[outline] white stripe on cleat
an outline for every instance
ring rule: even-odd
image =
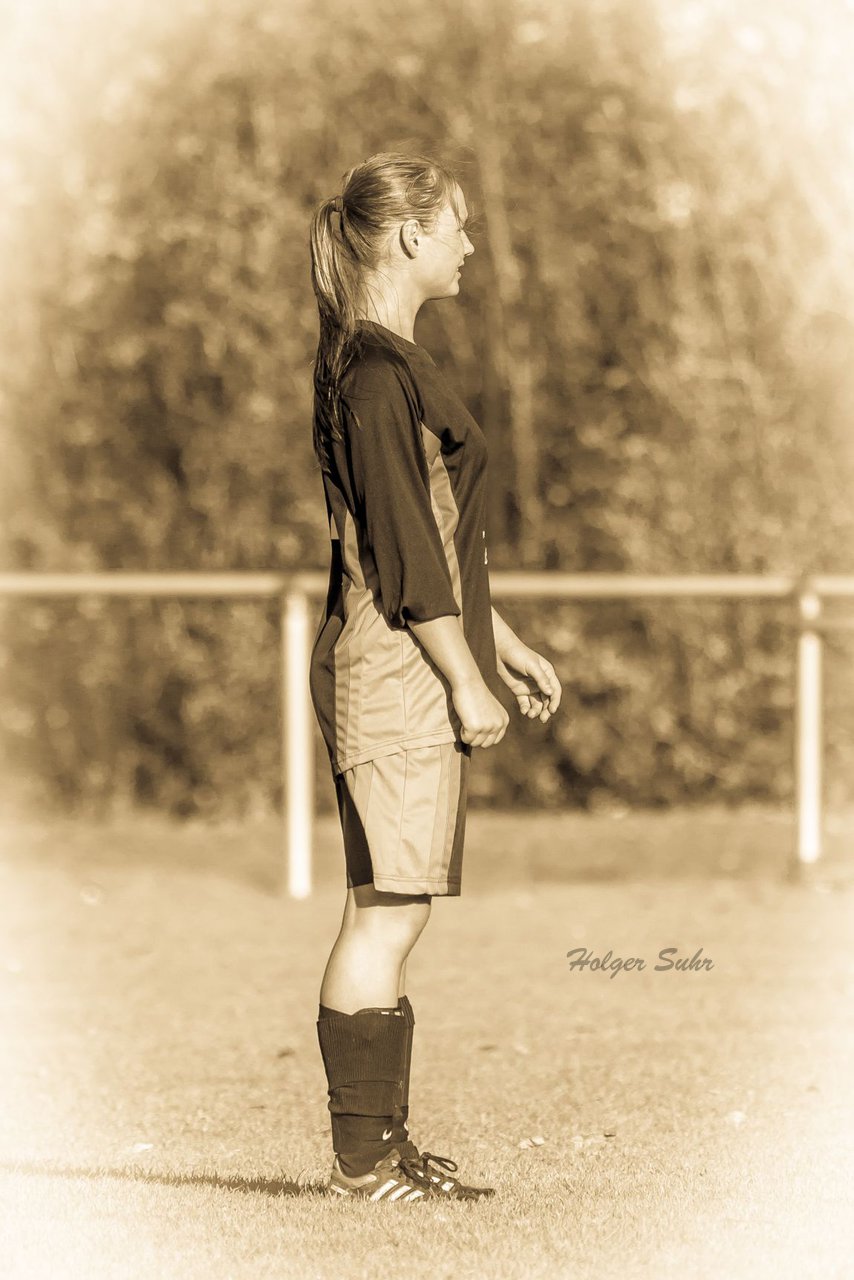
[[[397,1179],[391,1179],[383,1184],[381,1187],[371,1194],[369,1198],[373,1201],[379,1200],[384,1196],[386,1192],[397,1185]]]
[[[388,1200],[395,1200],[403,1195],[411,1189],[404,1183],[388,1196]]]

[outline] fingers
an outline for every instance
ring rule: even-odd
[[[554,714],[560,705],[562,692],[560,682],[553,666],[548,660],[541,658],[539,663],[540,669],[536,677],[540,688],[545,697],[550,715]]]
[[[518,702],[521,711],[527,718],[538,719],[543,723],[547,722],[557,709],[560,704],[561,691],[559,686],[556,693],[552,693],[548,698],[541,694],[533,694],[519,695]]]
[[[505,664],[502,677],[516,697],[520,712],[529,718],[538,718],[544,723],[556,712],[560,705],[562,693],[561,685],[554,667],[549,660],[538,654],[533,654],[527,665],[519,668],[525,672],[520,678],[513,679]]]
[[[509,724],[509,716],[504,711],[502,723],[490,729],[483,729],[471,735],[468,730],[463,729],[461,735],[464,741],[472,746],[487,747],[495,745],[501,741]]]
[[[553,665],[540,655],[536,655],[536,660],[528,666],[526,676],[523,681],[524,693],[516,686],[511,686],[518,699],[521,712],[531,717],[538,716],[542,718],[542,712],[547,705],[550,714],[554,714],[560,705],[561,697],[561,686]],[[523,702],[526,695],[528,700]]]
[[[500,742],[504,735],[504,729],[497,733],[494,732],[486,733],[482,731],[469,739],[463,733],[463,740],[468,742],[472,746],[486,748],[496,745]]]

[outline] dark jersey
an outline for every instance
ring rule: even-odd
[[[499,694],[487,563],[486,516],[487,447],[482,431],[426,350],[372,321],[361,321],[365,347],[348,368],[342,382],[343,441],[332,443],[332,474],[322,474],[331,539],[331,563],[327,599],[311,654],[310,683],[312,701],[334,772],[392,752],[456,740],[461,728],[446,678],[407,625],[443,616],[459,615],[467,643],[489,688]],[[427,443],[440,441],[434,461],[429,461]]]

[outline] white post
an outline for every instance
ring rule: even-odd
[[[309,621],[308,598],[304,591],[290,590],[282,599],[282,674],[283,796],[285,811],[285,837],[288,872],[288,891],[291,898],[304,899],[311,894],[311,865],[314,773],[313,764],[309,678]]]
[[[797,871],[820,859],[822,846],[821,781],[822,663],[821,636],[810,624],[820,617],[822,605],[820,596],[812,589],[800,592],[798,599],[801,627],[798,643],[797,674],[796,741]]]

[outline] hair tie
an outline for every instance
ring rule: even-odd
[[[340,214],[343,213],[343,200],[341,196],[336,196],[332,202],[332,207],[334,211]]]

